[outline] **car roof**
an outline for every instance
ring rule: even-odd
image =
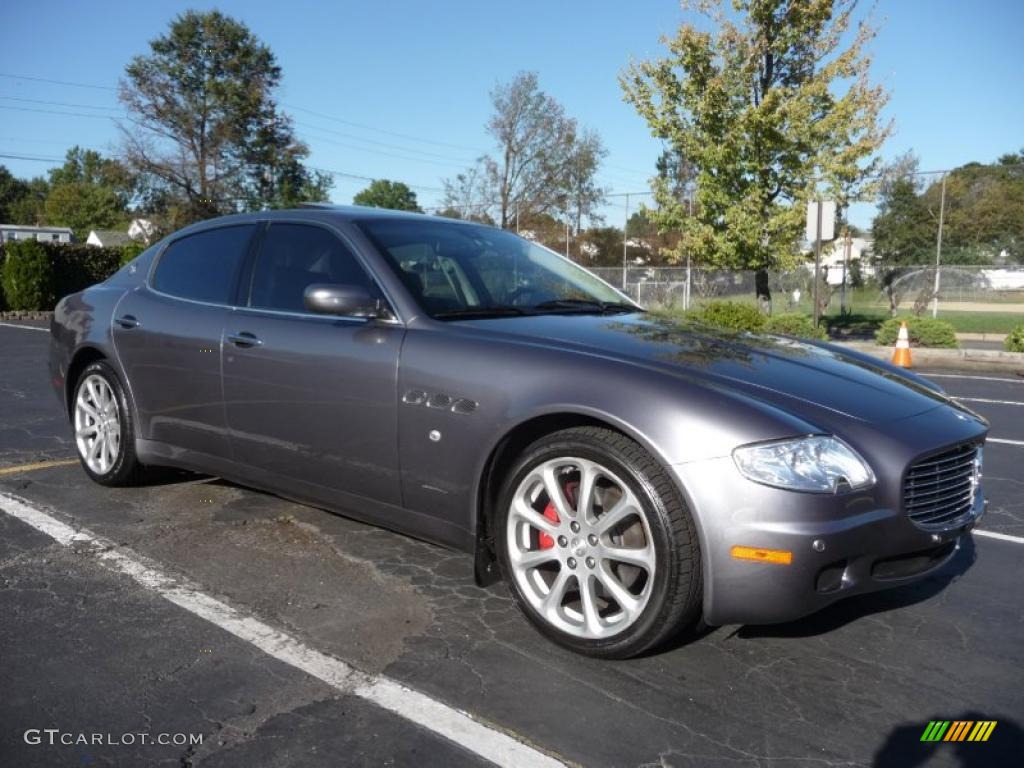
[[[300,218],[307,221],[320,221],[327,223],[373,218],[378,219],[422,221],[436,221],[455,225],[490,226],[482,223],[420,213],[362,206],[315,203],[295,208],[271,210],[222,216],[200,221],[179,230],[173,235],[178,236],[220,226],[278,219],[293,219]]]

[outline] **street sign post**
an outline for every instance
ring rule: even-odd
[[[820,314],[819,284],[820,280],[821,240],[834,240],[836,205],[834,201],[827,201],[817,200],[808,202],[806,226],[806,236],[808,240],[814,243],[815,261],[813,295],[813,321],[816,328],[819,324]]]

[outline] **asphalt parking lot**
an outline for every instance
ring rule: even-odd
[[[394,681],[525,745],[524,756],[586,766],[812,766],[1020,765],[1024,746],[1024,375],[934,372],[936,381],[992,422],[985,469],[989,513],[949,566],[921,583],[846,601],[801,621],[773,627],[720,627],[652,656],[614,663],[581,658],[546,642],[518,615],[501,585],[482,590],[473,584],[471,558],[212,478],[169,472],[144,488],[106,489],[91,483],[77,465],[68,429],[47,382],[45,332],[0,325],[0,765],[483,765],[480,751],[441,736],[429,717],[411,719],[365,695],[367,681]],[[115,557],[120,553],[185,582],[231,609],[238,632],[195,614],[196,594],[149,588]],[[920,742],[931,720],[998,721],[986,743]],[[290,662],[284,635],[352,674],[332,685]],[[14,515],[14,499],[94,538],[56,541]],[[72,736],[100,733],[119,743],[48,744],[46,728]],[[152,737],[202,734],[202,744],[143,743],[138,733]],[[39,744],[29,743],[26,731],[42,731]]]

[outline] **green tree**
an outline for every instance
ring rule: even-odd
[[[25,181],[13,175],[6,166],[0,165],[0,223],[25,223],[15,220],[14,215],[15,205],[19,203],[29,195],[29,187]]]
[[[44,223],[43,209],[49,188],[47,181],[40,176],[27,181],[14,176],[5,166],[0,165],[0,223],[9,223],[33,225]]]
[[[994,165],[969,163],[948,173],[946,185],[942,262],[947,263],[990,263],[1005,251],[1011,261],[1024,262],[1024,153],[1003,155]],[[935,179],[923,193],[924,204],[937,218],[941,199],[941,179]]]
[[[44,208],[46,223],[53,225],[67,226],[73,229],[76,239],[85,239],[91,229],[118,227],[126,222],[128,207],[134,193],[135,181],[130,172],[118,161],[103,157],[100,153],[75,146],[67,151],[65,164],[49,172],[49,189]]]
[[[668,177],[656,178],[654,219],[662,230],[678,230],[682,236],[670,255],[677,261],[688,252],[705,265],[757,271],[756,291],[763,304],[769,303],[768,270],[789,268],[798,263],[806,203],[816,192],[836,199],[842,207],[861,192],[859,188],[874,170],[874,154],[890,131],[879,123],[879,113],[887,98],[883,90],[868,81],[869,60],[863,50],[875,31],[865,22],[852,29],[856,0],[732,0],[729,15],[723,8],[723,0],[709,0],[696,4],[711,17],[714,32],[697,23],[684,23],[673,38],[666,40],[669,52],[663,59],[632,64],[619,78],[627,101],[635,106],[654,134],[696,169],[695,217],[688,216],[687,205],[676,197]]]
[[[282,76],[272,51],[243,24],[219,12],[186,12],[172,20],[168,33],[150,42],[150,54],[135,57],[126,68],[126,78],[121,82],[120,98],[132,119],[132,127],[124,129],[126,162],[151,185],[146,197],[165,211],[173,226],[227,212],[289,204],[308,195],[322,198],[326,177],[315,177],[300,165],[309,150],[295,138],[290,119],[279,111],[274,94]]]
[[[352,200],[354,204],[359,205],[405,211],[423,212],[418,204],[415,192],[402,182],[383,179],[378,179],[371,182],[369,186],[355,195]]]
[[[873,255],[879,266],[890,267],[926,264],[934,260],[936,226],[923,199],[919,196],[914,181],[908,178],[893,180],[879,199],[878,212],[873,222],[872,231],[874,241],[872,249]]]

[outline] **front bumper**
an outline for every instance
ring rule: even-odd
[[[953,529],[935,532],[918,529],[896,505],[886,505],[875,491],[839,496],[800,493],[764,487],[743,479],[736,470],[730,457],[673,467],[683,488],[707,489],[691,499],[700,533],[705,583],[704,617],[708,624],[770,624],[799,619],[845,597],[903,585],[926,576],[955,557],[961,536],[975,526],[987,507],[981,487],[977,490],[970,516]],[[791,551],[792,564],[784,565],[735,559],[730,552],[734,546]]]

